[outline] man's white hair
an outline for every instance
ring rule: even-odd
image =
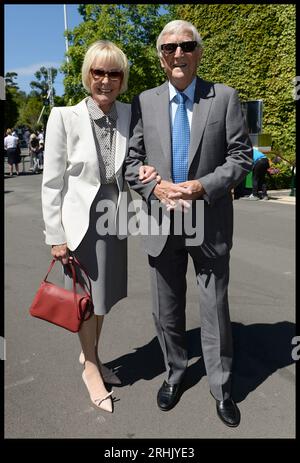
[[[203,41],[195,26],[191,23],[183,20],[174,20],[166,24],[166,25],[158,36],[156,46],[159,57],[162,56],[161,52],[160,47],[163,42],[163,37],[167,34],[178,34],[187,33],[191,35],[192,39],[197,42],[199,47],[203,50]]]

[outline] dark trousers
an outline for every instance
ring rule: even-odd
[[[228,303],[229,255],[219,257],[214,259],[208,258],[203,254],[200,247],[185,246],[185,239],[181,236],[175,236],[171,234],[161,254],[157,257],[149,257],[150,270],[153,301],[153,315],[159,341],[163,352],[167,375],[167,381],[171,384],[179,383],[182,379],[187,366],[188,359],[185,328],[186,330],[186,275],[189,254],[193,261],[198,285],[201,323],[201,338],[202,350],[210,388],[214,397],[219,400],[224,400],[230,396],[231,373],[232,363],[232,337]]]
[[[253,187],[252,191],[253,195],[258,196],[259,191],[261,191],[263,196],[267,196],[266,176],[267,170],[269,167],[269,162],[267,158],[261,158],[254,164],[253,171],[252,179],[253,183]]]

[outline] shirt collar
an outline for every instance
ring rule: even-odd
[[[116,121],[118,117],[115,103],[113,103],[112,107],[108,113],[104,113],[91,96],[87,98],[87,105],[90,115],[93,120],[97,120],[108,117],[113,120]]]
[[[194,102],[194,98],[196,82],[196,77],[194,77],[194,78],[190,84],[183,92],[192,103]],[[170,81],[168,82],[169,86],[169,92],[170,102],[173,100],[179,91],[179,90],[176,89]]]

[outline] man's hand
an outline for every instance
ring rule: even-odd
[[[153,180],[156,180],[158,184],[159,182],[160,184],[161,178],[154,167],[152,166],[146,165],[144,165],[139,168],[139,179],[143,184],[148,183]]]
[[[191,201],[180,199],[177,200],[176,199],[172,206],[170,203],[165,202],[165,203],[167,210],[168,211],[173,210],[177,210],[187,213],[191,205]]]
[[[69,251],[66,243],[62,243],[64,244],[54,245],[52,246],[51,253],[54,258],[58,260],[62,261],[63,264],[67,264],[69,260]]]
[[[190,208],[190,204],[182,198],[173,198],[175,199],[170,198],[170,194],[176,193],[176,184],[165,180],[161,180],[161,182],[154,187],[153,193],[162,203],[166,205],[167,210],[176,209],[180,209],[185,210]]]
[[[179,199],[186,200],[193,200],[201,198],[205,193],[205,191],[201,183],[197,180],[191,180],[184,182],[178,183],[173,185],[172,191],[168,191],[168,199],[173,200]]]

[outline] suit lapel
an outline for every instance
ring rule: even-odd
[[[160,135],[161,144],[163,149],[163,153],[166,158],[171,166],[171,160],[170,156],[171,150],[171,139],[170,122],[169,101],[169,97],[168,84],[167,82],[161,86],[157,88],[157,92],[155,100],[153,103],[154,106],[153,115],[157,114],[158,116],[156,121],[157,123],[158,131]]]
[[[86,104],[86,98],[83,100],[74,107],[73,111],[76,115],[76,131],[79,137],[83,144],[86,148],[82,154],[86,153],[89,159],[98,164],[97,152],[91,123],[88,111]]]
[[[202,139],[203,133],[206,125],[214,94],[213,88],[211,84],[197,77],[195,92],[195,96],[194,100],[192,121],[190,142],[189,153],[189,168],[191,165],[193,160]]]

